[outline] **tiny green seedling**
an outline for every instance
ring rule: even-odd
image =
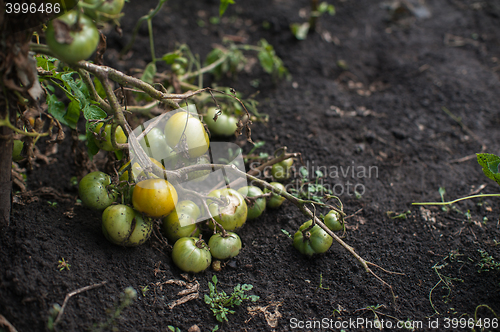
[[[209,305],[214,315],[219,322],[228,321],[227,315],[235,312],[234,310],[228,309],[240,305],[245,299],[254,302],[258,300],[260,296],[252,295],[246,295],[244,291],[250,291],[253,287],[251,284],[235,285],[234,291],[229,295],[222,290],[217,289],[217,284],[218,280],[215,274],[212,279],[213,283],[209,282],[208,284],[209,288],[209,295],[205,294],[205,303]]]
[[[169,331],[176,332],[181,332],[181,330],[177,327],[171,326],[173,325],[168,325],[167,328]]]
[[[143,286],[140,285],[139,287],[141,291],[143,297],[145,297],[147,292],[148,292],[149,288],[149,285]]]
[[[71,266],[63,257],[58,261],[58,265],[57,268],[61,271],[65,269],[69,271]]]
[[[298,198],[312,200],[321,204],[324,197],[329,195],[333,195],[332,191],[324,186],[323,187],[322,181],[324,174],[317,169],[315,173],[316,177],[315,181],[309,179],[309,171],[304,167],[300,167],[299,172],[302,179],[301,180],[302,185],[301,185],[299,190],[292,188],[290,189],[290,193],[294,196]]]
[[[289,238],[293,239],[292,235],[286,230],[285,229],[281,229],[282,233],[289,237]]]
[[[495,261],[495,259],[487,252],[481,249],[478,249],[479,254],[480,252],[481,257],[480,261],[477,264],[478,268],[478,273],[492,271],[500,271],[500,262]]]
[[[386,214],[389,218],[394,219],[407,219],[407,216],[411,214],[411,211],[409,210],[406,211],[398,214],[397,212],[391,211],[387,211]]]
[[[324,287],[323,284],[323,277],[321,272],[320,275],[320,281],[318,287],[316,289],[317,292],[319,289],[327,290],[331,289],[328,287]]]
[[[48,205],[52,207],[53,208],[57,207],[57,202],[55,202],[47,201]]]

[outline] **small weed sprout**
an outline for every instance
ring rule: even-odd
[[[135,289],[131,287],[127,287],[124,292],[120,294],[120,301],[116,302],[113,308],[109,308],[108,310],[110,313],[107,321],[96,324],[96,322],[90,330],[94,332],[99,332],[111,329],[112,331],[115,327],[116,321],[120,316],[123,310],[132,304],[137,297],[137,293]]]
[[[61,271],[65,269],[69,271],[71,266],[63,257],[58,261],[58,265],[57,268]]]
[[[218,280],[215,274],[212,279],[213,283],[209,282],[208,284],[209,288],[209,294],[204,296],[205,303],[209,305],[214,315],[219,322],[228,321],[227,316],[228,314],[232,314],[236,311],[229,309],[241,304],[245,299],[254,302],[258,300],[260,296],[252,295],[246,295],[244,291],[250,291],[253,287],[251,284],[235,285],[234,291],[229,295],[222,290],[217,289],[217,284]]]
[[[177,332],[181,332],[181,330],[177,327],[171,326],[173,325],[168,325],[167,327],[168,331]]]
[[[481,260],[477,263],[478,268],[479,266],[478,273],[492,271],[500,271],[500,262],[495,261],[495,259],[487,252],[481,249],[478,249],[479,252],[481,256]]]
[[[149,285],[145,285],[147,286],[139,286],[140,289],[143,297],[145,297],[147,292],[149,291]]]
[[[320,281],[318,287],[317,286],[316,291],[320,289],[328,290],[331,288],[327,287],[324,287],[322,283],[323,281],[323,277],[321,272],[320,274]]]

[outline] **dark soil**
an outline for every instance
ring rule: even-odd
[[[305,21],[299,15],[300,8],[307,8],[308,1],[263,0],[241,1],[229,9],[220,25],[210,24],[207,18],[218,15],[217,1],[171,0],[154,20],[156,54],[171,52],[177,43],[186,43],[203,58],[224,35],[242,35],[250,45],[265,37],[292,73],[292,80],[274,82],[257,66],[233,79],[226,79],[221,83],[232,86],[248,97],[258,90],[259,110],[270,115],[270,123],[253,125],[253,140],[267,142],[262,151],[271,152],[284,145],[292,152],[301,152],[311,173],[320,166],[326,169],[324,182],[339,194],[349,219],[345,240],[362,257],[388,271],[370,266],[379,277],[392,286],[396,299],[389,288],[363,269],[351,254],[335,243],[326,254],[309,259],[296,251],[282,229],[293,234],[306,219],[290,204],[266,213],[240,230],[244,250],[219,272],[209,271],[193,276],[200,285],[199,298],[169,309],[183,287],[159,284],[170,279],[182,279],[181,271],[172,264],[169,250],[161,251],[156,239],[138,248],[126,249],[108,243],[100,231],[100,215],[76,204],[77,188],[70,184],[70,178],[79,174],[73,160],[70,137],[60,146],[56,161],[27,173],[29,191],[48,186],[75,198],[67,200],[39,194],[39,199],[26,205],[14,204],[11,226],[0,236],[0,313],[20,331],[44,331],[51,305],[62,302],[68,292],[107,280],[106,285],[71,297],[57,330],[79,332],[107,319],[106,309],[112,307],[126,287],[133,286],[140,295],[116,322],[119,331],[166,331],[169,324],[186,332],[193,324],[208,332],[218,323],[221,331],[288,331],[302,323],[319,321],[347,331],[370,330],[376,316],[370,308],[377,306],[376,315],[393,331],[398,320],[413,322],[418,331],[431,330],[428,323],[442,331],[453,318],[473,319],[476,308],[483,304],[500,313],[499,271],[479,272],[480,248],[500,261],[498,217],[500,208],[496,198],[459,202],[447,212],[438,207],[419,208],[410,203],[442,200],[437,189],[446,188],[445,199],[452,200],[474,192],[497,193],[497,185],[484,176],[473,155],[480,151],[499,154],[500,56],[500,8],[495,0],[476,1],[460,0],[426,1],[425,6],[432,16],[420,19],[410,14],[392,17],[379,0],[335,1],[336,16],[322,16],[317,32],[298,42],[288,29],[291,23]],[[251,283],[260,299],[256,304],[243,303],[224,325],[217,322],[203,299],[213,274],[217,275],[221,288],[229,292],[237,283]],[[122,38],[112,31],[108,39],[109,49],[124,47],[138,18],[155,6],[155,1],[136,1],[126,4]],[[126,71],[143,67],[150,59],[145,25],[128,61],[116,62],[110,50],[107,64]],[[274,329],[267,323],[263,310],[252,317],[247,307],[256,305],[267,308],[268,318],[275,314],[278,324]],[[479,317],[494,319],[494,314],[484,306],[478,309]],[[70,263],[70,271],[56,268],[61,257]],[[397,214],[410,210],[407,218],[390,218],[390,210]],[[315,325],[300,330],[327,330],[326,326]],[[453,331],[471,330],[459,325],[446,330]],[[442,109],[447,108],[460,121],[456,121]],[[144,297],[139,287],[150,286]],[[258,78],[258,89],[249,84]],[[205,21],[205,27],[199,27],[198,20]],[[356,198],[354,188],[363,196]],[[343,60],[347,68],[338,65]]]

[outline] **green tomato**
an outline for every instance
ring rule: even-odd
[[[334,232],[343,230],[344,228],[344,223],[340,221],[342,220],[342,219],[340,215],[337,211],[333,210],[331,210],[324,218],[324,222],[327,227]]]
[[[162,233],[173,243],[183,237],[187,237],[191,236],[196,237],[201,233],[197,227],[196,222],[201,213],[199,207],[193,202],[185,199],[184,201],[178,202],[174,210],[166,217],[162,219]]]
[[[175,242],[172,252],[172,257],[174,264],[182,270],[182,271],[195,273],[202,272],[210,266],[212,258],[209,248],[203,240],[193,237],[183,237]]]
[[[115,244],[130,247],[138,246],[148,240],[152,232],[152,221],[133,209],[125,205],[112,205],[105,209],[102,216],[102,230],[106,238],[111,242]]]
[[[170,146],[168,146],[165,136],[160,128],[155,127],[146,135],[139,142],[141,146],[149,157],[153,158],[165,164],[165,168],[170,169],[174,169],[177,161],[175,153]]]
[[[318,254],[326,252],[332,244],[333,238],[324,231],[320,226],[316,225],[305,232],[302,232],[309,228],[312,224],[312,219],[300,226],[299,230],[294,234],[293,244],[296,249],[303,254],[310,256],[314,254]]]
[[[169,118],[165,125],[165,129],[164,131],[167,142],[168,145],[180,152],[187,152],[190,158],[200,157],[207,152],[210,144],[208,135],[203,125],[199,119],[191,114],[186,112],[177,112]]]
[[[23,149],[24,145],[24,142],[20,140],[14,140],[13,143],[12,159],[15,163],[16,162],[23,160],[24,158],[21,153]]]
[[[125,0],[104,0],[101,5],[94,9],[85,8],[85,13],[91,17],[95,19],[99,19],[101,20],[107,16],[115,16],[119,14],[122,10],[124,6]],[[84,0],[85,3],[93,5],[96,5],[102,1],[100,0]],[[101,13],[106,15],[100,15]]]
[[[79,184],[79,196],[85,206],[95,210],[104,210],[114,202],[115,202],[118,197],[118,192],[108,187],[111,183],[111,179],[109,175],[99,171],[97,172],[93,172],[88,174],[82,178]]]
[[[111,141],[111,134],[112,124],[106,124],[104,129],[101,134],[101,129],[103,125],[102,122],[95,126],[94,132],[99,135],[103,135],[99,138],[95,138],[94,140],[97,146],[101,149],[107,151],[114,151]],[[115,133],[116,143],[123,144],[127,142],[127,138],[122,129],[121,126],[117,126]]]
[[[274,179],[278,181],[284,181],[289,179],[291,174],[290,173],[290,167],[292,166],[293,162],[293,158],[289,158],[277,163],[272,166],[271,173]]]
[[[222,188],[224,189],[215,190],[208,194],[209,197],[215,197],[226,201],[228,204],[224,206],[221,203],[221,206],[215,201],[208,199],[207,202],[211,216],[227,231],[231,231],[241,227],[246,222],[247,216],[247,205],[242,195],[234,189]],[[210,220],[209,226],[213,229],[214,227],[213,222]]]
[[[218,112],[218,110],[216,107],[212,107],[207,109],[207,114],[202,118],[207,125],[210,131],[210,133],[216,136],[229,136],[234,135],[237,128],[238,119],[236,117],[227,114],[223,112],[219,115],[215,122],[214,118]]]
[[[267,203],[267,207],[274,209],[280,207],[285,200],[285,197],[283,197],[274,193],[268,199]],[[285,187],[280,183],[278,182],[271,182],[270,185],[272,185],[278,189],[283,190],[281,191],[286,191]],[[263,193],[268,193],[272,191],[266,188]]]
[[[187,174],[188,178],[189,181],[196,182],[200,182],[206,179],[209,175],[211,171],[208,169],[206,170],[201,170],[190,172]],[[199,165],[210,164],[210,162],[209,158],[205,155],[198,157],[194,162],[189,162],[187,166],[194,165]]]
[[[228,236],[223,237],[221,233],[218,233],[212,236],[211,237],[208,244],[210,248],[211,253],[214,258],[222,260],[231,258],[237,256],[242,247],[242,243],[240,237],[236,233],[230,232],[226,232]]]
[[[85,60],[93,54],[97,47],[100,38],[100,34],[95,25],[90,18],[82,14],[79,15],[75,10],[72,10],[49,22],[45,33],[46,37],[46,42],[53,54],[59,59],[68,63],[75,63],[81,60]],[[78,16],[80,20],[77,22]],[[68,33],[65,29],[69,29]]]
[[[253,205],[248,205],[247,220],[251,220],[257,218],[262,214],[266,207],[266,197],[261,197],[254,201]],[[252,197],[264,195],[261,189],[257,187],[253,186],[247,186],[239,189],[237,191],[245,197]]]

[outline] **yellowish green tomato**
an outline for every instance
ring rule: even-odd
[[[173,210],[178,200],[178,196],[175,187],[164,179],[149,179],[137,183],[133,191],[132,202],[135,209],[140,212],[145,214],[150,217],[155,218],[159,218],[170,214]]]
[[[210,266],[212,258],[210,250],[204,241],[194,237],[183,237],[176,241],[172,250],[172,258],[175,265],[185,272],[200,273]]]
[[[207,152],[210,144],[208,135],[203,125],[199,119],[188,112],[177,112],[169,118],[165,125],[164,133],[167,141],[167,144],[178,152],[182,152],[186,151],[189,155],[190,158],[195,158],[201,156]]]
[[[303,254],[310,256],[326,252],[332,244],[333,238],[329,235],[319,226],[315,225],[311,228],[309,227],[313,224],[311,219],[300,226],[299,230],[294,234],[293,244],[296,249]]]
[[[334,232],[343,230],[344,228],[344,223],[341,221],[342,219],[340,215],[337,211],[333,210],[331,210],[324,218],[324,222],[327,227]]]
[[[95,128],[94,132],[101,136],[95,139],[96,145],[101,149],[107,151],[114,151],[111,141],[111,133],[112,125],[107,123],[103,130],[101,134],[101,129],[104,123],[99,123]],[[123,144],[127,142],[127,138],[122,129],[121,126],[117,126],[115,133],[116,143]]]
[[[248,209],[247,216],[247,220],[251,220],[256,218],[260,216],[264,211],[266,207],[266,197],[261,197],[254,201],[253,205],[247,204]],[[255,186],[246,186],[239,189],[237,191],[245,197],[252,197],[264,195],[261,189]]]
[[[140,213],[125,205],[112,205],[104,210],[102,217],[102,230],[106,238],[111,242],[115,244],[130,247],[141,245],[150,237],[152,230],[152,221],[148,218],[144,218]]]
[[[285,197],[283,197],[277,194],[273,193],[267,201],[267,207],[274,209],[280,207],[285,200]],[[277,182],[272,182],[269,184],[283,191],[287,191],[286,190],[282,183]],[[269,189],[265,188],[264,193],[267,193],[272,192]]]
[[[197,237],[200,233],[195,222],[201,213],[199,207],[193,202],[185,199],[184,201],[178,202],[174,210],[166,217],[162,218],[162,232],[172,243],[176,242],[179,238],[192,236],[193,237]]]
[[[210,239],[208,244],[210,248],[211,253],[214,258],[222,260],[228,259],[234,257],[238,255],[242,247],[242,243],[240,237],[236,233],[232,232],[226,232],[227,237],[223,237],[221,233],[214,234]]]
[[[138,178],[142,176],[146,176],[144,172],[138,163],[133,163],[135,164],[131,167],[132,173],[132,177],[129,177],[129,171],[125,169],[130,165],[130,161],[127,162],[127,163],[120,168],[118,172],[120,181],[128,181],[132,182],[136,180]],[[162,169],[165,169],[162,164],[155,159],[154,158],[150,158],[151,162],[153,163],[158,167]]]
[[[276,181],[284,181],[288,179],[289,179],[291,174],[290,169],[293,164],[293,158],[289,158],[277,163],[272,166],[271,173],[273,177]]]
[[[161,129],[157,127],[155,127],[146,135],[139,142],[141,146],[145,152],[148,156],[162,162],[166,168],[170,169],[174,168],[177,161],[175,152],[172,149],[167,143],[166,138]]]
[[[208,194],[209,197],[215,197],[223,200],[228,204],[226,205],[220,204],[215,201],[207,198],[207,202],[211,216],[227,231],[231,231],[241,227],[246,222],[247,216],[247,205],[242,195],[234,189],[222,188],[224,189],[215,190]],[[213,221],[208,224],[212,229],[214,228]]]

